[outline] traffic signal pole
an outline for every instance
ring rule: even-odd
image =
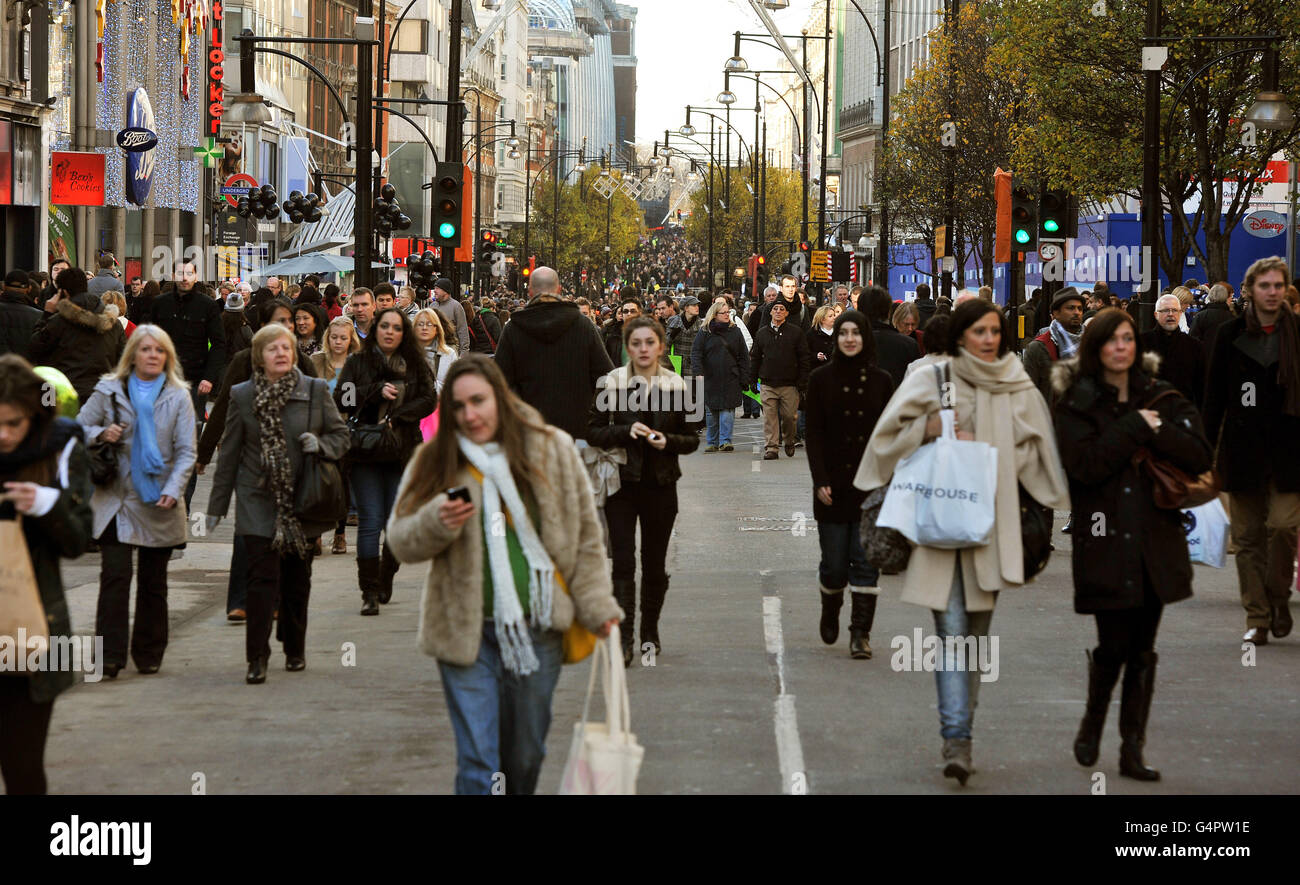
[[[456,103],[460,97],[460,71],[462,50],[463,9],[462,2],[453,2],[450,7],[448,20],[449,40],[447,99]],[[445,162],[463,163],[462,145],[463,137],[463,105],[453,103],[448,110],[444,155]],[[457,294],[459,293],[459,269],[454,257],[454,251],[443,247],[442,252],[441,270],[449,277]]]

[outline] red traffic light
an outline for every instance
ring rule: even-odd
[[[757,262],[759,266],[765,265],[766,259],[764,255],[758,255],[757,258]]]

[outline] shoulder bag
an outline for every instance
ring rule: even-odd
[[[386,462],[401,460],[401,442],[389,419],[389,406],[385,403],[381,410],[383,416],[377,423],[364,423],[360,421],[361,407],[359,406],[347,422],[350,433],[351,441],[349,456],[353,461]]]
[[[118,460],[123,447],[120,438],[118,442],[96,441],[87,445],[87,451],[90,462],[90,473],[93,485],[106,486],[111,484],[118,478]],[[112,424],[118,424],[118,410],[115,395],[109,394],[113,417]]]
[[[320,452],[305,454],[295,491],[295,514],[302,523],[313,525],[334,525],[347,510],[347,494],[342,474],[336,461],[323,457]],[[312,422],[311,415],[317,403],[317,390],[324,382],[311,382],[311,396],[308,426],[312,433],[319,433],[320,425]]]
[[[1212,469],[1193,477],[1167,460],[1156,455],[1146,447],[1140,447],[1133,457],[1133,462],[1140,473],[1152,480],[1154,502],[1156,506],[1163,509],[1184,510],[1199,506],[1217,498],[1220,488],[1219,478]],[[1156,394],[1142,407],[1149,409],[1166,397],[1182,395],[1176,390],[1170,389]]]

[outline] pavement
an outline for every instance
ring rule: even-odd
[[[869,662],[849,659],[846,602],[839,644],[825,647],[818,637],[817,537],[805,451],[762,462],[761,420],[736,419],[735,453],[695,454],[683,459],[679,514],[667,563],[672,580],[661,624],[663,653],[634,662],[629,677],[633,729],[646,752],[638,787],[642,794],[888,794],[1220,794],[1300,792],[1300,762],[1294,751],[1300,704],[1294,678],[1300,667],[1300,634],[1272,642],[1252,656],[1240,643],[1244,625],[1233,562],[1221,570],[1196,565],[1194,598],[1166,609],[1157,645],[1160,659],[1145,758],[1164,775],[1158,784],[1139,783],[1118,777],[1118,689],[1095,768],[1079,767],[1070,752],[1086,693],[1084,649],[1096,645],[1093,620],[1073,613],[1068,536],[1058,533],[1065,514],[1057,514],[1056,550],[1045,572],[1028,588],[1002,594],[991,627],[999,641],[998,678],[982,686],[972,742],[977,772],[964,789],[942,777],[934,676],[891,668],[892,643],[934,631],[929,611],[899,602],[902,577],[883,577]],[[425,568],[405,566],[380,617],[360,618],[353,528],[348,531],[348,556],[324,555],[314,565],[305,672],[289,674],[274,640],[269,679],[261,687],[244,684],[244,626],[226,622],[224,605],[233,526],[228,519],[211,536],[194,540],[170,571],[170,642],[160,673],[149,677],[125,669],[117,680],[78,684],[56,702],[46,755],[50,792],[101,794],[450,794],[455,774],[454,744],[435,662],[416,648],[416,621]],[[566,665],[553,701],[554,717],[539,792],[556,792],[573,727],[580,718],[590,664]],[[93,633],[100,557],[90,554],[63,566],[75,631]],[[194,511],[207,503],[211,474],[200,478]]]

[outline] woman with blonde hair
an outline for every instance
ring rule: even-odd
[[[836,315],[834,305],[823,305],[814,313],[811,325],[807,332],[807,337],[809,352],[813,368],[817,368],[828,363],[835,348],[833,329]]]
[[[123,292],[116,290],[107,290],[101,296],[101,300],[105,307],[105,312],[117,318],[124,328],[125,335],[129,339],[136,328],[136,324],[127,318],[127,304]]]
[[[387,532],[392,551],[405,564],[431,561],[420,604],[419,646],[437,660],[456,743],[456,794],[492,793],[502,773],[507,794],[533,794],[545,754],[552,699],[562,664],[562,635],[574,621],[603,637],[624,616],[612,596],[601,527],[584,464],[569,434],[545,423],[538,412],[511,392],[499,367],[487,356],[470,352],[453,363],[445,382],[447,413],[434,438],[420,447],[405,469]],[[463,498],[448,497],[452,489],[465,491]]]
[[[92,500],[94,534],[102,550],[96,633],[104,637],[104,674],[113,679],[125,665],[128,654],[128,614],[134,550],[139,549],[135,622],[129,641],[130,656],[141,674],[158,673],[168,640],[167,568],[172,549],[186,542],[187,520],[184,491],[196,459],[195,419],[188,383],[184,380],[171,337],[157,325],[136,326],[114,371],[101,379],[77,416],[87,440],[117,445],[117,473],[110,483],[95,487]]]
[[[286,656],[286,671],[305,670],[305,640],[311,579],[312,540],[332,525],[303,524],[297,517],[295,485],[307,454],[338,461],[348,450],[349,434],[324,381],[307,377],[297,368],[298,350],[294,331],[272,322],[255,333],[250,349],[253,377],[233,386],[208,509],[207,527],[210,533],[227,513],[231,495],[238,490],[235,535],[243,537],[247,560],[246,683],[265,683],[270,652],[272,612],[279,599],[279,634]]]
[[[446,321],[438,311],[430,307],[415,311],[412,320],[415,337],[425,357],[434,376],[436,391],[441,394],[447,374],[453,361],[457,358],[457,352],[447,344],[447,332]]]
[[[324,349],[310,356],[310,363],[317,376],[325,380],[332,396],[348,357],[360,351],[361,343],[354,322],[348,318],[341,315],[330,321],[324,337]],[[348,515],[343,513],[336,525],[330,554],[347,554],[347,548],[345,535]],[[339,462],[347,486],[347,462]]]

